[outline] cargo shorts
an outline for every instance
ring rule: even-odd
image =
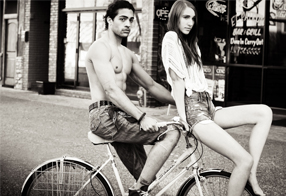
[[[134,177],[137,181],[145,164],[147,157],[145,150],[143,145],[154,145],[158,141],[165,139],[163,133],[167,130],[167,127],[160,128],[159,132],[148,132],[141,130],[139,125],[136,119],[126,113],[113,105],[105,105],[91,110],[89,113],[90,129],[93,133],[105,139],[109,140],[113,140],[112,144],[121,160],[128,170]],[[171,125],[168,129],[177,129],[176,127]]]

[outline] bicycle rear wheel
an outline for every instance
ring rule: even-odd
[[[22,196],[43,196],[41,195],[50,196],[56,195],[65,196],[71,196],[76,194],[80,189],[90,178],[92,174],[95,169],[92,165],[79,159],[75,158],[61,158],[48,161],[41,165],[35,169],[31,173],[27,178],[22,188]],[[114,195],[111,186],[106,178],[102,173],[99,173],[78,193],[78,195],[87,196],[105,196]]]
[[[203,193],[204,196],[222,196],[227,195],[228,184],[229,184],[230,173],[220,170],[209,170],[211,171],[207,171],[200,173],[201,178],[200,179],[200,185],[202,189]],[[183,185],[180,188],[177,194],[177,196],[200,196],[198,188],[194,177],[192,177],[185,181]],[[249,183],[247,183],[243,192],[242,196],[255,196],[255,195]]]

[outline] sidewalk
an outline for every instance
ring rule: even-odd
[[[13,88],[0,87],[0,94],[6,95],[4,96],[10,97],[27,100],[38,102],[50,103],[51,104],[66,106],[83,109],[88,109],[89,105],[93,102],[91,100],[87,99],[77,98],[73,97],[69,97],[58,95],[41,95],[34,91],[29,91],[13,89]],[[177,113],[175,107],[173,106],[170,108],[169,115],[165,115],[167,114],[168,106],[163,106],[161,107],[157,107],[153,108],[147,107],[140,107],[141,110],[160,119],[165,120],[171,119],[172,117],[177,115]],[[136,105],[135,101],[134,104]]]
[[[78,98],[72,97],[68,97],[60,95],[41,95],[34,91],[17,90],[12,88],[0,87],[0,94],[10,97],[28,100],[53,104],[72,107],[76,108],[87,109],[88,107],[92,102],[91,100],[87,99]],[[141,110],[160,119],[164,120],[168,120],[177,115],[177,112],[175,106],[170,107],[169,115],[167,115],[168,106],[162,106],[160,107],[151,108],[149,107],[140,107]],[[274,114],[273,117],[273,125],[276,125],[280,127],[286,131],[286,115],[282,115]],[[134,104],[138,104],[135,101]]]

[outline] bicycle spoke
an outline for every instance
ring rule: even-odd
[[[180,195],[185,196],[200,196],[198,186],[200,186],[202,190],[203,196],[223,196],[227,195],[228,190],[229,178],[230,175],[226,175],[227,172],[206,172],[205,174],[200,177],[200,181],[197,185],[194,179],[192,179],[184,185],[180,193]],[[247,188],[245,188],[243,193],[242,196],[251,196],[250,190]]]
[[[66,162],[62,165],[58,162],[53,162],[51,167],[45,168],[41,171],[37,171],[34,175],[34,179],[33,186],[30,190],[30,195],[41,196],[73,196],[83,185],[86,182],[90,179],[90,173],[92,173],[79,165],[70,162]],[[100,180],[98,180],[96,176],[92,180],[93,188],[90,183],[80,191],[79,195],[87,196],[92,195],[107,195],[105,189]]]

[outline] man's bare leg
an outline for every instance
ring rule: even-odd
[[[168,132],[167,132],[164,139],[163,140],[158,142],[153,146],[148,155],[147,160],[140,176],[137,182],[134,186],[133,188],[135,189],[139,189],[143,186],[148,185],[154,180],[156,175],[166,161],[176,145],[180,137],[180,132],[177,130],[172,130]]]

